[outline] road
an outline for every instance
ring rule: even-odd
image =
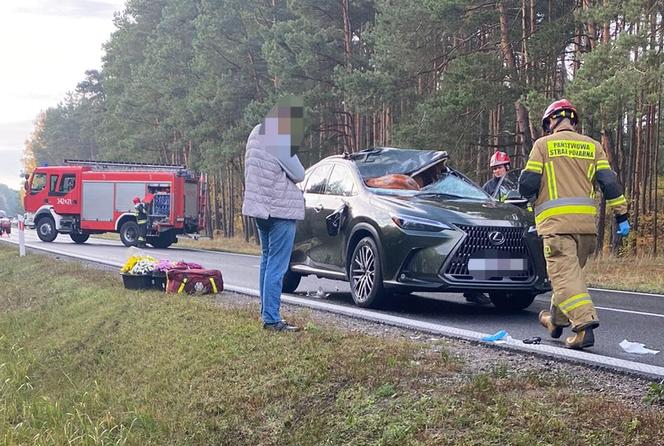
[[[562,346],[562,340],[550,340],[537,321],[537,315],[540,310],[548,308],[550,295],[540,295],[530,307],[523,311],[511,313],[500,312],[492,306],[482,306],[466,303],[462,296],[456,294],[422,293],[417,295],[397,296],[381,313],[483,333],[494,333],[503,328],[515,339],[522,339],[534,336],[541,336],[544,343],[555,346]],[[620,359],[658,366],[664,366],[664,351],[654,355],[639,355],[625,353],[618,344],[624,339],[640,342],[655,350],[664,350],[664,297],[655,295],[594,290],[592,295],[598,309],[601,325],[596,332],[596,345],[588,352]],[[146,252],[158,259],[185,260],[222,270],[225,284],[255,290],[258,280],[258,256],[179,248],[175,245],[169,249],[161,250],[147,248]],[[118,241],[102,239],[91,239],[83,245],[74,244],[67,236],[60,235],[53,243],[42,243],[33,231],[26,230],[26,246],[54,250],[65,255],[78,255],[102,262],[124,263],[131,251]],[[295,294],[303,298],[331,303],[344,306],[352,306],[348,283],[316,278],[311,276],[303,279]],[[15,242],[18,238],[15,231],[10,240]]]

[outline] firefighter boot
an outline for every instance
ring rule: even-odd
[[[538,316],[540,324],[545,328],[546,328],[552,338],[559,338],[562,334],[564,326],[554,324],[552,321],[552,316],[550,312],[546,310],[541,310]]]
[[[593,330],[599,326],[598,321],[593,321],[573,328],[573,331],[577,334],[567,337],[565,343],[565,348],[576,349],[581,349],[591,347],[594,345],[594,335]]]

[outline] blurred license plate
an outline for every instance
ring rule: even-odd
[[[476,256],[469,259],[468,264],[469,273],[477,279],[484,280],[496,277],[500,277],[513,276],[517,273],[522,273],[528,271],[528,264],[527,259],[520,257],[514,257],[509,254],[498,251],[492,252],[481,252],[482,256]]]

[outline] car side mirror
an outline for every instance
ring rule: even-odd
[[[24,183],[24,189],[27,193],[29,191],[30,187],[29,182],[26,180]]]

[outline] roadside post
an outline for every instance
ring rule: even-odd
[[[20,257],[26,256],[25,255],[25,225],[24,216],[19,214],[18,219],[18,224],[19,246],[19,251]]]

